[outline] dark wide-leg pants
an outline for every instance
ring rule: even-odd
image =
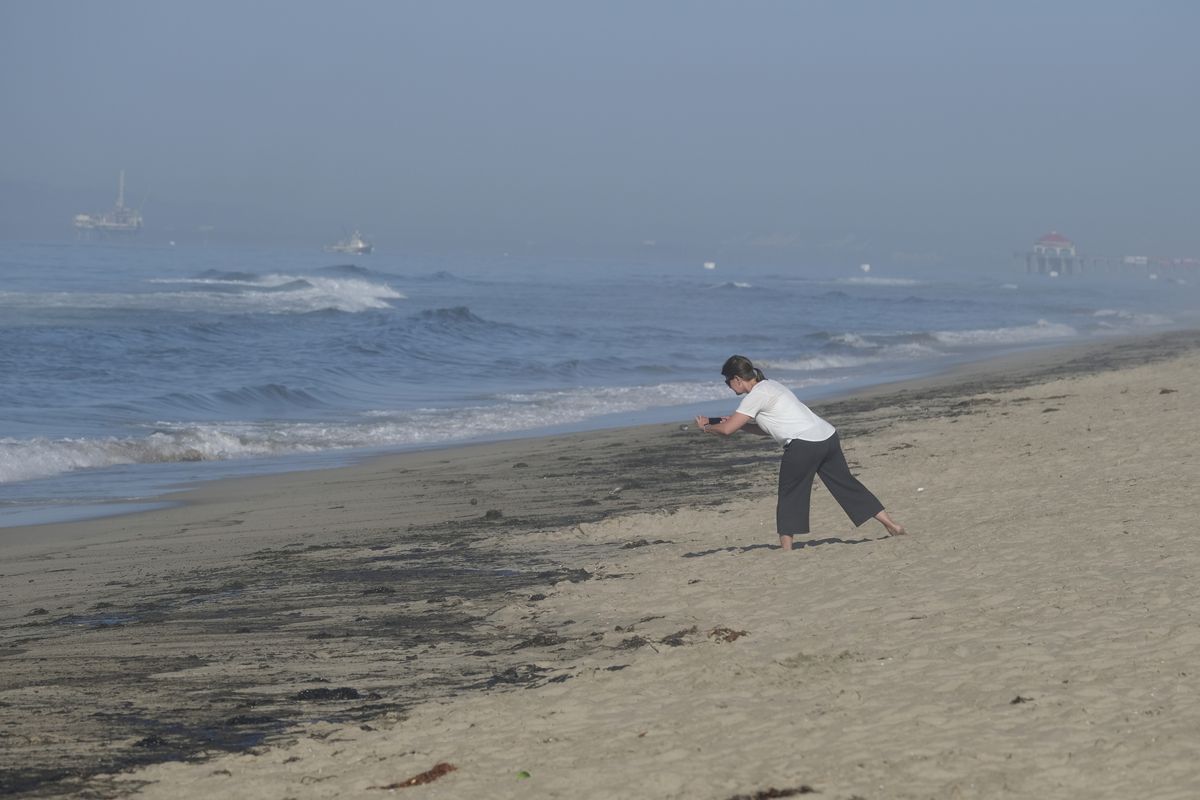
[[[822,481],[856,527],[871,519],[885,508],[881,503],[851,472],[842,451],[838,434],[834,433],[829,439],[821,442],[793,440],[785,447],[779,474],[777,513],[777,530],[780,535],[797,535],[809,533],[811,494],[814,476],[820,475]]]

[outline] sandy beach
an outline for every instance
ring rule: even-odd
[[[265,798],[759,798],[1193,798],[1200,783],[1200,618],[1200,550],[1195,544],[1200,331],[1011,356],[933,379],[883,387],[813,407],[840,429],[850,464],[912,534],[892,539],[875,523],[854,530],[822,487],[814,494],[813,533],[781,553],[773,527],[777,450],[767,439],[706,437],[677,423],[390,456],[347,468],[220,482],[180,494],[171,508],[87,522],[0,530],[0,792],[22,797]]]

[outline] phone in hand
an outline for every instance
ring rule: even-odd
[[[708,424],[713,425],[719,424],[723,421],[721,417],[708,417]]]

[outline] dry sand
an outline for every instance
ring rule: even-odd
[[[778,453],[767,441],[706,437],[672,424],[384,458],[353,468],[222,483],[189,493],[182,507],[87,523],[2,531],[0,639],[0,790],[21,795],[294,798],[401,796],[416,798],[707,798],[817,796],[828,798],[1193,798],[1200,789],[1200,620],[1196,618],[1200,549],[1193,543],[1200,383],[1200,334],[1185,333],[1007,359],[933,381],[889,387],[817,408],[841,429],[850,463],[913,534],[889,539],[875,522],[854,530],[822,488],[814,499],[814,531],[788,555],[774,547],[773,490]],[[402,784],[432,769],[436,777],[419,787]]]

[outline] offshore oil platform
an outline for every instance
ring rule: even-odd
[[[89,214],[79,214],[74,217],[73,225],[79,231],[85,234],[97,233],[102,234],[135,234],[141,231],[143,220],[141,214],[138,210],[126,207],[124,201],[125,175],[123,169],[119,174],[119,183],[116,204],[112,211]]]
[[[1057,231],[1051,231],[1038,239],[1028,251],[1014,253],[1014,258],[1024,262],[1026,273],[1054,277],[1078,275],[1087,272],[1143,272],[1149,277],[1169,276],[1179,272],[1200,270],[1200,258],[1182,257],[1157,257],[1141,255],[1106,256],[1081,254],[1073,241]]]

